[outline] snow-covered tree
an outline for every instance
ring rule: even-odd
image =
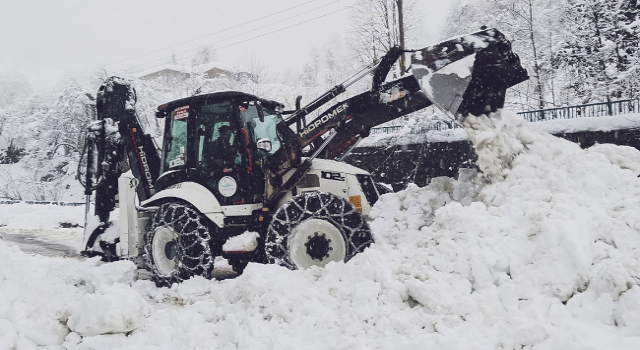
[[[33,91],[32,90],[27,78],[23,74],[13,73],[11,74],[6,74],[0,75],[0,108],[9,104],[16,101],[18,98],[26,96]]]
[[[481,26],[496,27],[506,34],[531,76],[530,80],[510,90],[507,103],[513,107],[522,108],[543,108],[551,106],[593,102],[637,96],[638,86],[638,0],[486,0],[458,0],[452,5],[444,37],[456,36],[479,30]]]
[[[358,0],[352,7],[350,17],[351,26],[349,42],[354,58],[362,64],[368,64],[378,61],[392,46],[401,44],[401,32],[404,32],[406,47],[411,47],[410,43],[415,39],[415,32],[419,25],[420,14],[416,5],[416,1],[396,0]],[[403,10],[403,28],[400,28],[399,14],[398,9],[401,3]]]
[[[638,86],[638,15],[640,11],[636,0],[610,0],[605,2],[598,0],[568,0],[569,5],[565,10],[562,19],[564,39],[557,56],[559,65],[573,74],[568,86],[574,95],[580,98],[583,103],[637,96]]]
[[[216,50],[211,47],[211,45],[207,45],[199,48],[196,53],[192,58],[192,65],[197,65],[217,61],[218,58]]]
[[[554,53],[554,43],[559,40],[557,28],[559,20],[557,14],[563,7],[566,0],[479,0],[470,2],[464,1],[458,1],[452,6],[448,21],[449,24],[443,33],[445,37],[457,36],[480,30],[482,26],[494,27],[502,31],[511,40],[513,49],[520,57],[525,67],[530,71],[531,79],[527,82],[511,90],[509,102],[517,108],[543,108],[556,104],[554,79],[556,72],[551,64]]]

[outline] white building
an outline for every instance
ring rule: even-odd
[[[188,78],[193,74],[200,74],[209,79],[226,76],[236,79],[250,77],[253,75],[244,69],[239,67],[219,62],[211,62],[189,67],[172,64],[165,64],[148,69],[136,75],[141,79],[152,80],[161,79],[167,83],[178,81],[182,81]]]

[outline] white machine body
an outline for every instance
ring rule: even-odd
[[[143,209],[153,207],[156,201],[166,198],[174,198],[182,200],[192,205],[219,227],[223,227],[225,217],[242,216],[248,216],[262,208],[263,204],[255,204],[222,206],[213,194],[203,186],[194,182],[185,182],[173,185],[157,193],[147,200],[137,205],[136,187],[139,182],[128,173],[121,176],[118,183],[119,197],[119,208],[120,239],[118,252],[121,258],[135,259],[143,254],[143,243],[145,230],[150,218],[153,213]],[[314,191],[329,192],[344,198],[352,204],[367,218],[372,206],[367,197],[357,175],[370,177],[369,173],[356,167],[336,161],[320,159],[315,159],[309,171],[292,191],[285,192],[278,205],[280,207],[294,196],[301,193]],[[284,176],[284,181],[295,171],[292,170]],[[376,199],[379,194],[375,192]]]

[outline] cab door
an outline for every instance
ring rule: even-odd
[[[247,146],[247,133],[239,122],[238,108],[232,100],[202,105],[196,119],[195,156],[197,177],[198,181],[214,193],[222,205],[236,205],[261,202],[255,194],[254,186],[251,175],[253,162],[250,150]]]

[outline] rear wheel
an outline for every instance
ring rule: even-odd
[[[194,276],[203,276],[209,279],[213,268],[213,258],[210,245],[210,235],[208,223],[197,210],[186,204],[175,202],[161,204],[159,209],[153,216],[147,230],[144,241],[145,259],[146,266],[152,274],[152,278],[158,286],[168,286],[175,282],[179,283]]]
[[[319,266],[323,267],[331,261],[347,261],[370,245],[373,241],[370,230],[362,215],[358,212],[354,206],[343,198],[330,193],[318,192],[309,192],[296,196],[277,211],[267,231],[265,243],[265,251],[268,262],[278,264],[293,269],[301,269],[313,266]]]

